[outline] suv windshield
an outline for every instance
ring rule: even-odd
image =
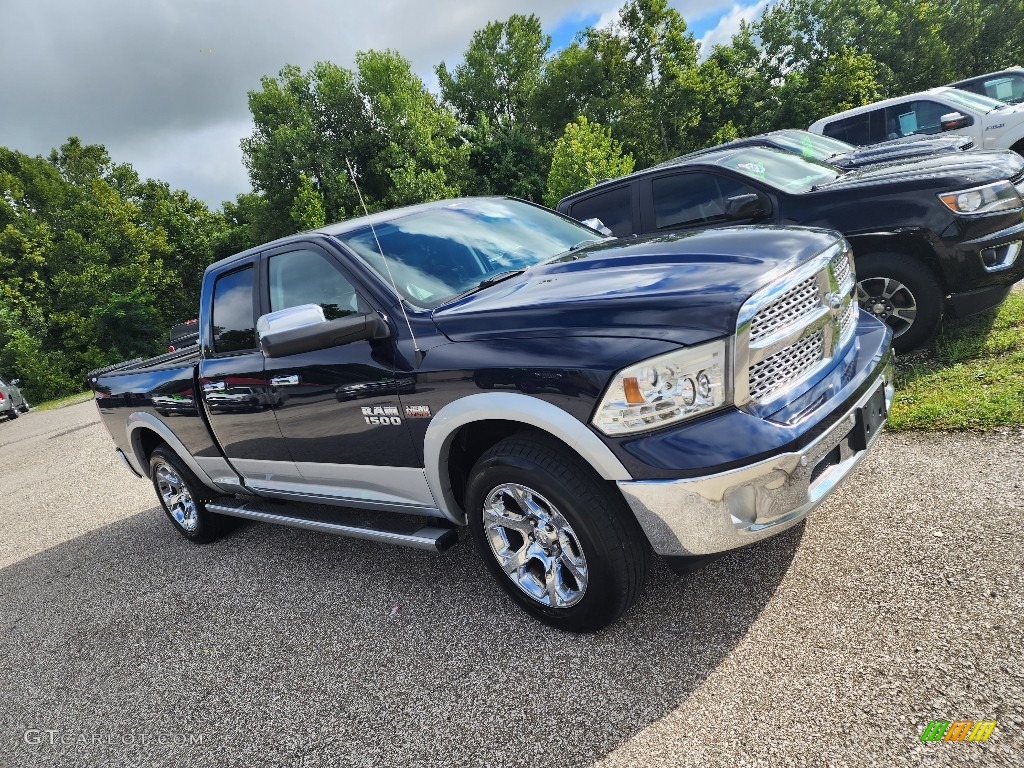
[[[809,159],[824,162],[837,155],[849,153],[857,148],[852,145],[834,138],[799,130],[786,130],[771,134],[771,138],[776,144],[799,154]]]
[[[1006,103],[982,95],[956,89],[949,89],[942,92],[944,98],[960,107],[975,111],[980,111],[986,114],[996,109],[1008,106]]]
[[[751,147],[737,150],[722,154],[717,163],[723,167],[728,168],[772,186],[785,192],[796,193],[809,191],[813,187],[834,181],[841,175],[841,171],[826,163],[801,157],[778,149]]]
[[[371,226],[365,225],[335,236],[371,266],[389,286],[393,283],[400,295],[417,307],[433,308],[501,274],[525,269],[586,243],[603,241],[604,237],[589,228],[534,205],[511,199],[482,198],[452,201],[444,205],[415,212]],[[381,248],[388,259],[381,258]]]

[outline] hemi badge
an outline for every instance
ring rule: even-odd
[[[429,406],[423,405],[408,405],[404,408],[405,412],[406,418],[414,419],[419,418],[431,418],[431,412]]]

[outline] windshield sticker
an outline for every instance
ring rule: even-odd
[[[766,170],[763,164],[752,162],[737,163],[737,169],[747,172],[749,174],[764,179],[766,172]]]
[[[803,156],[807,158],[814,158],[815,153],[813,145],[809,137],[801,136],[800,143]]]

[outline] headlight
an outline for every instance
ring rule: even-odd
[[[969,215],[991,213],[1000,211],[1018,209],[1023,205],[1020,197],[1013,185],[1006,181],[1000,181],[995,183],[970,189],[939,194],[939,199],[951,210],[956,213]]]
[[[685,420],[722,406],[726,401],[726,343],[722,340],[658,356],[621,370],[614,375],[593,417],[593,425],[606,435],[621,435],[659,428]]]

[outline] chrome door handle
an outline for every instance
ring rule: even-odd
[[[203,388],[204,392],[208,392],[221,391],[225,390],[226,386],[224,382],[220,381],[213,381],[211,382],[207,382],[203,384]]]
[[[297,375],[292,375],[288,376],[274,377],[270,380],[271,385],[276,386],[289,386],[298,385],[300,382],[300,377]]]

